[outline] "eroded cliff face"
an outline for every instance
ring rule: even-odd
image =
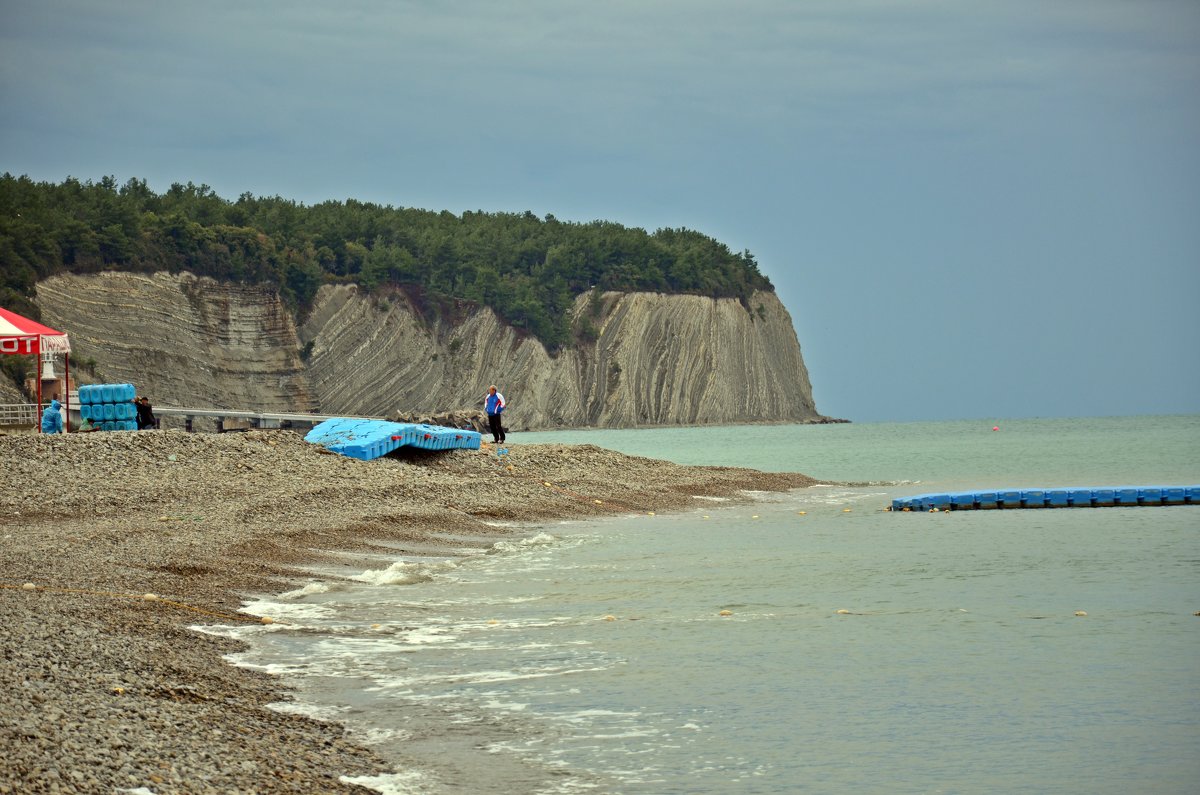
[[[298,412],[317,408],[299,352],[295,322],[275,292],[245,285],[224,284],[191,275],[106,273],[97,275],[61,275],[38,284],[37,301],[45,320],[60,324],[71,337],[73,361],[95,360],[106,383],[132,383],[158,404],[195,408],[255,408],[259,411]]]
[[[307,319],[299,327],[274,292],[183,275],[110,273],[90,276],[63,275],[39,284],[38,302],[48,323],[71,333],[76,360],[96,359],[106,380],[132,382],[162,405],[376,416],[479,407],[488,384],[497,384],[509,400],[508,424],[515,429],[818,421],[808,376],[789,314],[773,293],[755,293],[747,308],[735,299],[619,293],[578,297],[573,319],[594,331],[577,346],[552,357],[537,340],[520,334],[484,307],[452,319],[423,316],[402,293],[379,299],[346,285],[323,286]]]

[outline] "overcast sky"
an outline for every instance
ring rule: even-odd
[[[349,198],[437,210],[525,211],[576,221],[603,219],[648,229],[687,226],[754,254],[793,317],[821,412],[858,421],[1200,412],[1200,2],[1190,0],[521,0],[226,2],[0,0],[0,170],[41,180],[143,177],[160,193],[173,182],[207,184],[224,197],[276,194],[307,203]]]

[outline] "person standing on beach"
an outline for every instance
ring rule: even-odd
[[[504,443],[505,437],[502,421],[502,414],[506,406],[503,395],[497,391],[497,386],[491,385],[485,398],[485,407],[494,443],[499,444]]]
[[[63,419],[59,409],[60,405],[58,399],[53,399],[43,413],[40,426],[42,433],[63,433]]]
[[[141,396],[134,401],[137,412],[137,425],[139,430],[152,429],[157,428],[157,421],[152,411],[152,407],[147,396]]]

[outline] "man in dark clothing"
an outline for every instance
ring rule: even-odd
[[[506,405],[503,395],[497,391],[497,386],[491,385],[485,399],[485,410],[487,414],[490,428],[495,444],[502,444],[505,440],[505,435],[502,423],[502,414]]]
[[[157,421],[153,414],[151,404],[146,396],[141,396],[134,402],[137,410],[137,424],[139,430],[149,429],[153,429],[157,427]]]

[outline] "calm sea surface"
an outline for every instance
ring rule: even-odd
[[[816,487],[736,505],[699,499],[693,512],[538,526],[491,550],[451,558],[409,555],[355,560],[353,569],[315,571],[308,586],[249,606],[293,624],[228,630],[253,644],[236,662],[278,672],[297,687],[298,702],[280,707],[338,720],[397,765],[391,774],[357,781],[388,793],[1164,793],[1200,791],[1200,616],[1200,506],[897,514],[882,511],[896,495],[987,488],[1200,484],[1200,416],[811,426],[763,426],[514,434],[511,443],[585,443],[678,462],[801,472],[850,485]]]

